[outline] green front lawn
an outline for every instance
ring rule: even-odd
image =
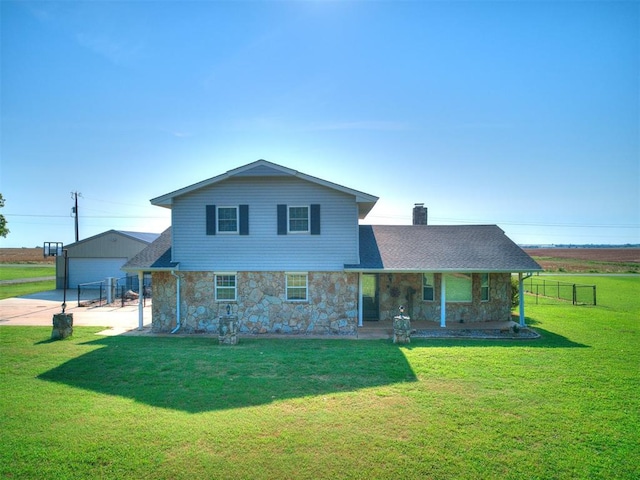
[[[640,327],[640,278],[588,277],[579,283],[598,283],[598,307],[577,307],[561,302],[537,305],[527,296],[527,321],[543,335],[539,341],[415,340],[403,348],[386,341],[242,338],[240,345],[221,347],[212,337],[96,337],[97,328],[76,328],[72,339],[50,343],[51,328],[0,326],[0,478],[245,478],[249,479],[388,478],[640,478]]]
[[[6,265],[0,264],[0,280],[8,280],[23,279],[41,277],[55,276],[56,272],[55,266],[51,265],[44,266],[38,265]]]
[[[38,265],[8,265],[0,264],[0,280],[11,280],[26,279],[46,277],[55,277],[55,266],[51,265],[46,266]],[[0,290],[0,300],[10,298],[56,289],[55,280],[45,280],[47,281],[28,282],[24,283],[6,284],[1,285]]]
[[[56,288],[55,280],[51,280],[49,281],[31,282],[15,284],[2,285],[0,288],[0,300],[8,298],[12,298],[52,290]]]

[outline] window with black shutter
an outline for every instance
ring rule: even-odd
[[[313,235],[319,235],[321,230],[320,211],[320,204],[313,204],[309,206],[289,205],[281,204],[277,206],[277,231],[279,235],[284,235],[294,233],[309,233]]]
[[[232,234],[249,235],[249,205],[227,206],[206,205],[206,235],[227,234]]]

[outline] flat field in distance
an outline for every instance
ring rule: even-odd
[[[523,250],[536,260],[546,271],[555,272],[598,273],[640,273],[640,248],[526,248]]]
[[[43,248],[0,248],[0,263],[21,264],[27,263],[34,264],[32,263],[41,264],[55,264],[55,257],[43,257]]]

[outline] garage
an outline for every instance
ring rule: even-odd
[[[76,288],[78,284],[89,283],[103,281],[108,277],[113,277],[118,278],[123,277],[127,274],[120,269],[127,261],[127,257],[123,258],[69,258],[69,288]]]
[[[122,278],[127,274],[120,269],[123,265],[154,241],[160,235],[155,233],[135,232],[112,230],[99,234],[63,247],[67,252],[68,263],[67,280],[68,288],[76,289],[78,284],[104,281],[108,277]],[[56,260],[56,288],[61,289],[64,284],[64,258],[59,256]]]

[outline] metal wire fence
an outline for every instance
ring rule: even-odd
[[[597,305],[597,296],[596,285],[590,285],[550,280],[534,276],[527,279],[524,283],[524,288],[526,293],[536,296],[536,304],[540,298],[552,298],[570,302],[574,305]]]
[[[109,282],[107,280],[78,284],[77,289],[77,301],[78,307],[99,306],[118,303],[123,307],[128,304],[137,304],[141,296],[142,302],[146,307],[146,299],[151,298],[152,287],[151,286],[151,276],[145,274],[141,290],[138,277],[134,275],[119,278]]]
[[[117,281],[117,289],[115,296],[120,302],[123,307],[127,304],[137,304],[140,298],[143,303],[143,306],[146,306],[146,299],[151,298],[152,292],[150,275],[144,275],[142,289],[140,289],[139,280],[136,275],[119,278]]]
[[[78,307],[96,306],[100,306],[104,303],[106,304],[106,281],[100,281],[96,282],[90,282],[77,285],[77,303]]]

